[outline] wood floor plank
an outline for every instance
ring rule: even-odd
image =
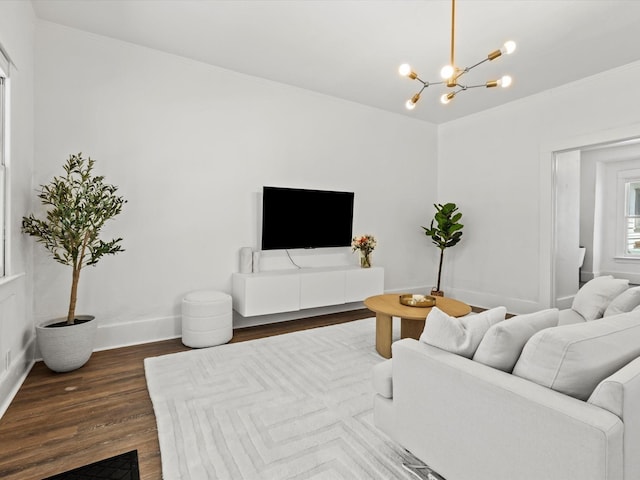
[[[143,362],[145,358],[189,350],[179,339],[174,339],[93,353],[88,363],[79,370],[62,374],[53,373],[41,362],[36,363],[0,422],[0,478],[4,480],[37,480],[132,450],[138,449],[141,480],[161,480],[161,463],[156,423],[152,405],[146,386]],[[245,341],[317,327],[347,322],[374,316],[368,309],[353,311],[234,330],[231,343]]]

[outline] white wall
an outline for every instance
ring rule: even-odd
[[[544,127],[545,111],[541,102],[520,102],[440,126],[438,194],[440,202],[456,202],[463,214],[463,239],[458,245],[446,251],[443,279],[445,293],[482,307],[505,305],[513,312],[533,307],[537,299],[538,280],[537,275],[539,252],[539,193],[538,178],[539,134]],[[489,95],[495,92],[468,92]],[[465,101],[463,95],[455,101]]]
[[[640,94],[636,87],[640,77],[640,63],[635,63],[475,115],[439,127],[438,200],[457,202],[466,219],[463,241],[453,249],[449,259],[445,259],[445,290],[470,303],[481,306],[505,305],[514,313],[531,311],[551,305],[554,301],[551,292],[553,230],[552,225],[553,191],[553,152],[640,135],[640,109],[629,107],[640,102]],[[488,95],[496,92],[469,92]],[[465,101],[463,95],[455,101]]]
[[[374,263],[385,267],[385,290],[390,291],[431,286],[435,269],[431,249],[420,228],[430,216],[436,196],[437,129],[433,125],[348,102],[41,21],[37,27],[36,138],[36,184],[44,183],[59,172],[68,154],[79,151],[97,160],[96,169],[128,199],[122,215],[111,222],[107,234],[123,237],[126,251],[82,272],[78,311],[97,315],[100,322],[99,345],[103,347],[176,335],[182,295],[189,291],[206,287],[230,293],[232,272],[238,271],[238,250],[244,246],[257,247],[256,195],[264,185],[355,191],[354,233],[373,233],[380,243],[373,256]],[[65,313],[71,272],[36,249],[35,317],[40,320]],[[346,247],[348,261],[358,261]]]
[[[594,278],[594,246],[598,242],[594,243],[595,222],[596,214],[596,169],[597,163],[593,156],[600,151],[585,151],[581,156],[581,166],[580,173],[581,177],[580,194],[580,244],[586,248],[584,261],[581,273],[581,281],[587,281]]]
[[[30,2],[16,1],[0,1],[0,42],[15,64],[10,71],[10,149],[7,168],[9,207],[7,214],[7,234],[8,262],[7,277],[0,281],[0,417],[4,412],[31,365],[33,356],[32,293],[31,253],[30,244],[20,231],[21,216],[30,208],[33,193],[32,186],[34,131],[34,103],[33,99],[35,27],[35,19]]]
[[[579,149],[560,153],[556,156],[556,199],[555,220],[557,227],[555,239],[555,287],[556,307],[561,308],[569,308],[579,287],[580,205],[580,161],[581,157]]]

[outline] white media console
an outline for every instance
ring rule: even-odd
[[[361,268],[357,266],[333,267],[309,268],[267,271],[256,273],[234,273],[232,277],[232,293],[234,310],[244,317],[296,311],[300,310],[362,301],[367,297],[384,293],[384,271],[382,267]]]

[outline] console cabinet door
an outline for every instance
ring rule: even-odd
[[[368,297],[384,293],[384,269],[381,267],[370,267],[372,268],[356,269],[346,271],[346,276],[345,303],[356,302],[360,302]]]
[[[345,303],[345,276],[344,271],[322,271],[324,272],[304,273],[300,274],[300,308],[302,309],[341,304]]]
[[[243,317],[294,311],[300,310],[300,275],[263,275],[259,274],[253,275],[234,275],[234,307]]]

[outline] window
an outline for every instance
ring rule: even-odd
[[[640,178],[626,181],[625,186],[625,255],[640,256]]]

